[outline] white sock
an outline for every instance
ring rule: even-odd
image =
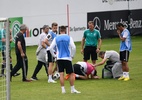
[[[63,86],[61,88],[63,93],[64,91],[65,93],[65,87]]]
[[[126,72],[126,77],[129,78],[129,72]]]
[[[126,77],[126,72],[123,72],[123,77]]]
[[[52,80],[52,75],[49,75],[49,80]]]
[[[74,85],[72,86],[71,87],[71,91],[74,91],[75,89]]]
[[[77,74],[75,74],[78,79],[79,75]]]

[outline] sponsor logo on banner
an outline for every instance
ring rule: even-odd
[[[110,3],[108,4],[112,5],[116,2],[125,2],[134,1],[138,1],[136,0],[102,0],[102,3]]]
[[[94,24],[94,28],[100,30],[101,28],[101,22],[99,18],[100,17],[95,17],[93,20]]]

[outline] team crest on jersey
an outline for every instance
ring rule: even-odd
[[[96,37],[96,34],[93,35]]]

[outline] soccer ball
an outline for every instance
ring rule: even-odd
[[[53,79],[56,80],[60,78],[60,76],[59,72],[55,72],[54,76],[53,74]]]

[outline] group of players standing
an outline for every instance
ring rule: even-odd
[[[22,81],[29,82],[33,80],[38,80],[37,75],[43,65],[45,66],[45,70],[48,77],[48,83],[57,83],[53,78],[53,74],[57,69],[60,74],[60,81],[62,93],[66,93],[64,85],[64,69],[66,69],[66,72],[69,76],[71,89],[71,93],[82,93],[75,89],[74,84],[75,77],[78,78],[78,77],[82,78],[82,76],[78,75],[81,73],[74,74],[75,70],[77,71],[81,69],[86,71],[84,75],[88,75],[91,74],[93,78],[97,78],[95,67],[96,67],[97,53],[101,51],[100,50],[102,42],[100,33],[98,30],[94,29],[94,23],[91,21],[89,21],[88,24],[89,29],[85,30],[83,36],[83,38],[81,44],[81,53],[82,53],[84,57],[84,61],[80,62],[77,63],[72,66],[72,59],[74,56],[76,51],[76,47],[73,40],[70,36],[67,35],[66,30],[66,26],[60,26],[59,33],[59,35],[57,35],[58,24],[56,23],[52,23],[51,28],[51,30],[48,25],[45,25],[41,28],[43,28],[43,32],[40,34],[38,47],[36,51],[37,61],[37,65],[31,78],[31,80],[28,80],[27,77],[28,66],[28,62],[26,54],[26,49],[25,40],[23,34],[26,32],[27,26],[23,24],[23,25],[20,26],[20,31],[16,36],[15,48],[17,60],[17,63],[11,72],[11,80],[13,75],[14,76],[21,67],[23,76]],[[122,31],[121,28],[125,27],[120,22],[117,26],[119,36],[122,41],[121,46],[123,49],[120,56],[122,63],[122,67],[125,67],[123,71],[127,71],[127,75],[128,73],[128,66],[127,64],[129,55],[125,55],[128,54],[131,48],[132,47],[127,48],[127,44],[124,43],[127,38],[127,42],[128,41],[130,33],[125,30],[125,32],[123,32],[124,28]],[[126,72],[125,72],[124,76],[120,77],[120,79],[128,80],[131,78],[127,77],[126,79]],[[90,58],[91,55],[92,64],[86,62],[90,59]],[[56,66],[54,70],[53,71],[54,65],[55,62],[57,67]]]

